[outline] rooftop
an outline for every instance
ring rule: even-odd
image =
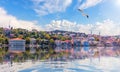
[[[13,39],[9,39],[12,40],[24,40],[20,38],[11,38]]]

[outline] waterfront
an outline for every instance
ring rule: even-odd
[[[0,0],[0,72],[120,72],[120,17],[120,0]]]
[[[13,57],[15,58],[12,58],[16,60],[16,61],[13,62],[12,67],[9,61],[6,62],[4,61],[5,64],[9,63],[5,70],[8,68],[8,70],[12,70],[11,69],[16,72],[18,71],[19,72],[97,72],[114,72],[114,71],[118,72],[119,70],[120,51],[120,47],[96,47],[97,46],[93,47],[71,47],[67,48],[55,47],[55,52],[52,52],[48,54],[47,51],[42,53],[43,54],[39,57],[41,58],[32,57],[31,59],[31,55],[33,54],[34,56],[34,53],[33,53],[29,56],[30,57],[24,58],[28,60],[22,60],[20,56],[18,54],[18,57],[16,56]],[[3,65],[0,65],[0,69],[1,68],[4,70],[4,63],[2,68],[1,66]],[[97,51],[99,51],[99,54],[97,54]],[[18,63],[17,61],[16,58],[17,59],[18,59]],[[87,50],[86,48],[87,48],[89,49]],[[1,71],[4,72],[6,72],[5,71]],[[50,52],[49,50],[48,52]]]

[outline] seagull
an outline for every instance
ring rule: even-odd
[[[82,15],[87,17],[88,19],[89,17],[89,15],[84,13],[84,11],[80,9],[78,9],[81,13]]]
[[[83,10],[79,9],[78,10],[83,13]]]
[[[89,15],[84,13],[82,13],[82,15],[87,17],[88,19],[89,17]]]

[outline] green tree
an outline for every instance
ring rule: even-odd
[[[37,38],[36,41],[37,44],[40,44],[41,40],[41,38]]]
[[[64,41],[67,39],[64,37],[62,37],[61,40]]]
[[[23,39],[23,35],[20,35],[17,37]]]
[[[50,35],[49,34],[45,34],[45,37],[46,39],[50,39]]]
[[[3,38],[5,39],[4,43],[7,44],[9,43],[9,39],[7,38]]]
[[[26,44],[30,44],[30,37],[26,37],[28,38],[25,38],[26,42]]]
[[[54,44],[54,40],[52,39],[50,39],[50,44]]]
[[[5,39],[0,37],[0,42],[2,45],[5,41]]]

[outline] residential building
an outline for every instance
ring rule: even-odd
[[[12,38],[14,39],[10,39],[9,42],[9,52],[13,52],[16,53],[21,52],[25,52],[25,40],[18,38]]]

